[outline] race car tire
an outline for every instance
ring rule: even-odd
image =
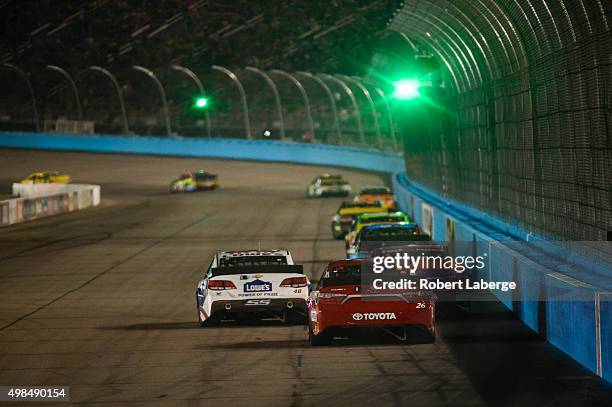
[[[197,296],[197,292],[196,295],[196,310],[198,317],[198,322],[201,327],[213,326],[218,325],[218,318],[217,318],[213,315],[212,315],[208,318],[206,320],[202,320],[201,315],[199,309],[199,305]]]
[[[203,320],[202,319],[198,308],[197,312],[198,316],[198,324],[202,327],[206,327],[208,324],[208,320],[205,321]]]
[[[309,343],[313,346],[327,346],[332,344],[333,338],[330,331],[326,330],[322,332],[317,335],[314,335],[311,329],[309,329]]]
[[[206,322],[202,320],[200,312],[199,307],[198,293],[196,291],[196,311],[198,320],[198,324],[203,327],[205,323]]]
[[[344,237],[344,233],[342,232],[337,233],[334,229],[332,225],[332,234],[334,239],[339,240],[343,238]]]
[[[220,320],[217,315],[214,315],[214,314],[210,316],[204,321],[199,324],[203,327],[208,327],[217,326],[220,324]]]
[[[426,343],[435,343],[436,339],[436,330],[435,325],[427,329],[427,336],[425,342]]]

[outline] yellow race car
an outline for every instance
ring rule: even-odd
[[[57,171],[44,171],[42,172],[35,172],[20,181],[21,184],[30,184],[51,183],[55,183],[66,184],[71,182],[71,177],[67,174],[62,174]]]
[[[358,216],[367,213],[384,213],[388,212],[388,208],[379,203],[371,203],[351,201],[344,201],[340,206],[331,221],[331,228],[334,239],[341,239],[352,230],[354,224]]]
[[[212,190],[216,189],[220,186],[218,176],[219,175],[206,172],[202,170],[191,172],[185,172],[177,179],[173,181],[170,186],[170,193],[191,192],[205,190]]]

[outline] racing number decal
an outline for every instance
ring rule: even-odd
[[[417,302],[416,307],[418,309],[422,309],[426,308],[426,306],[425,302]]]
[[[253,299],[245,301],[245,306],[268,305],[270,304],[271,300],[269,299]]]

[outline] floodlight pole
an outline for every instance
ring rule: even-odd
[[[368,101],[370,105],[371,110],[376,132],[377,139],[379,146],[379,148],[383,149],[383,142],[381,134],[380,129],[378,118],[378,113],[376,107],[372,98],[368,90],[360,81],[350,77],[343,75],[336,75],[356,85],[363,93]]]
[[[387,117],[391,136],[394,147],[394,150],[398,151],[398,146],[393,118],[390,106],[388,102],[385,94],[381,88],[375,86],[374,89],[381,99],[384,105],[387,112]]]
[[[5,63],[0,65],[13,70],[19,74],[25,81],[27,85],[29,91],[32,104],[33,111],[35,123],[35,128],[38,133],[40,130],[40,124],[38,112],[36,99],[32,85],[30,80],[28,76],[22,69],[15,65],[9,63]]]
[[[90,70],[98,72],[102,74],[108,78],[112,83],[116,91],[118,98],[121,112],[122,116],[123,126],[123,133],[128,135],[129,131],[129,125],[125,105],[123,96],[121,88],[115,76],[111,72],[106,69],[99,66],[91,66],[85,69]]]
[[[180,72],[186,75],[193,80],[197,87],[201,97],[207,97],[202,83],[198,76],[190,69],[183,66],[177,65],[171,65],[170,68],[175,71]],[[210,139],[211,136],[211,124],[210,117],[208,109],[205,109],[205,118],[207,126],[207,134]]]
[[[275,70],[271,70],[271,72],[282,76],[288,79],[297,87],[303,98],[307,117],[307,119],[311,134],[313,138],[313,141],[316,140],[313,118],[312,118],[310,102],[307,93],[305,89],[299,80],[292,75],[286,72],[276,69]]]
[[[68,80],[72,88],[74,96],[76,102],[78,117],[80,122],[84,121],[83,120],[83,114],[79,96],[77,87],[75,82],[69,73],[64,69],[58,66],[54,65],[47,65],[45,68],[59,73],[63,76]]]
[[[342,135],[340,127],[339,118],[338,118],[336,101],[332,92],[328,85],[318,77],[308,72],[300,71],[295,73],[308,77],[308,78],[313,80],[323,88],[329,99],[332,112],[334,119],[334,126],[339,142],[342,138]]]
[[[251,129],[250,122],[248,106],[246,95],[244,88],[237,76],[233,72],[226,68],[218,65],[214,65],[210,68],[225,73],[237,86],[240,93],[241,98],[243,106],[244,114],[245,133],[248,140],[252,139]]]
[[[133,69],[143,73],[153,80],[157,86],[161,97],[164,111],[166,128],[167,135],[171,136],[172,134],[171,128],[170,115],[165,91],[162,84],[152,71],[146,68],[137,65],[133,65],[132,68]]]
[[[321,77],[332,81],[339,85],[345,92],[347,94],[353,105],[357,121],[357,125],[361,143],[364,145],[366,144],[362,125],[361,114],[355,97],[351,89],[341,80],[333,76],[326,74],[320,74]]]
[[[274,95],[278,114],[280,125],[280,139],[283,140],[285,139],[285,128],[284,123],[283,110],[280,95],[277,86],[268,74],[256,68],[252,67],[246,67],[246,70],[257,74],[261,76],[265,80],[272,90]]]

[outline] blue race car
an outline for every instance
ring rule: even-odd
[[[416,244],[413,242],[422,242],[431,240],[429,235],[421,233],[419,227],[415,223],[407,222],[400,222],[392,224],[383,224],[367,225],[362,228],[357,235],[352,245],[347,248],[347,256],[349,259],[370,257],[371,253],[376,250],[385,247],[398,247]]]

